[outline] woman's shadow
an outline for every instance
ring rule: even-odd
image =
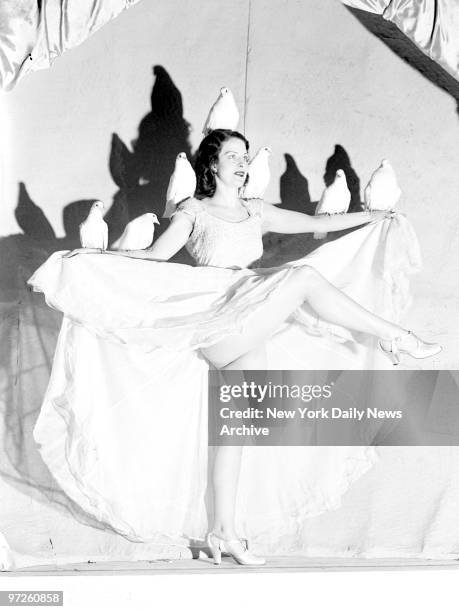
[[[154,66],[153,71],[155,79],[151,95],[151,110],[139,123],[137,138],[131,142],[132,152],[117,134],[113,134],[109,162],[110,173],[118,188],[113,198],[113,203],[105,218],[109,228],[109,244],[119,238],[128,222],[147,212],[154,212],[160,221],[160,225],[155,227],[155,239],[167,229],[170,221],[161,219],[165,207],[167,190],[170,177],[174,169],[177,154],[184,151],[191,162],[193,158],[189,138],[191,125],[184,119],[182,96],[167,71],[161,66]],[[191,264],[192,260],[183,248],[172,260]]]

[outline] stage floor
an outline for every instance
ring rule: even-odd
[[[72,564],[56,566],[48,565],[44,566],[30,567],[20,570],[0,573],[0,581],[2,576],[8,576],[79,575],[139,575],[157,574],[229,572],[233,573],[250,572],[315,572],[405,570],[459,569],[459,560],[438,560],[407,558],[362,559],[358,558],[311,558],[295,556],[282,556],[268,557],[266,566],[256,567],[249,567],[236,564],[230,557],[223,557],[221,566],[214,565],[202,552],[199,559],[182,559],[108,563],[96,562]]]

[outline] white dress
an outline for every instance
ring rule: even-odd
[[[195,224],[187,246],[198,266],[131,258],[106,254],[85,254],[63,259],[67,251],[54,252],[28,281],[35,291],[42,291],[48,304],[64,313],[49,383],[33,434],[45,463],[64,491],[88,513],[132,541],[157,541],[164,538],[203,538],[212,519],[211,496],[208,480],[214,449],[207,446],[207,381],[209,365],[199,350],[243,328],[247,317],[279,290],[296,266],[312,265],[353,298],[378,313],[397,321],[409,301],[407,275],[420,267],[415,233],[404,216],[366,225],[296,261],[272,269],[247,268],[262,255],[261,223],[264,203],[260,200],[245,201],[248,219],[232,223],[211,215],[198,200],[189,199],[177,208],[192,216]],[[373,465],[377,457],[374,448],[362,445],[354,447],[244,447],[235,523],[241,535],[275,548],[277,541],[298,529],[304,519],[338,507],[347,488]],[[320,320],[304,303],[267,341],[269,369],[338,370],[392,367],[375,351],[374,340]]]

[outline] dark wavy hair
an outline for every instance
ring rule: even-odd
[[[222,146],[225,142],[231,138],[237,138],[245,143],[246,151],[249,151],[249,141],[239,132],[226,129],[217,129],[210,132],[201,142],[197,154],[195,164],[195,171],[197,179],[197,184],[195,193],[195,197],[199,199],[206,197],[212,197],[216,189],[216,182],[215,177],[210,167],[218,160],[218,156]]]

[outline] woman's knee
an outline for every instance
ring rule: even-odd
[[[231,363],[234,359],[234,355],[226,351],[222,351],[221,349],[212,346],[205,349],[200,349],[202,354],[205,358],[214,368],[218,370],[223,369]]]
[[[258,346],[251,348],[242,344],[238,345],[236,342],[227,347],[220,344],[213,345],[205,349],[201,349],[202,354],[217,369],[266,369],[266,346],[263,342]]]
[[[322,276],[316,269],[311,266],[307,265],[303,265],[303,266],[296,268],[292,276],[295,284],[302,296],[307,296],[309,291],[313,290],[315,286],[323,280]]]

